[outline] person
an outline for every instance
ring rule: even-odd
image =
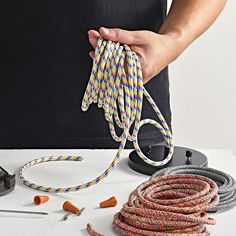
[[[1,17],[0,26],[1,30],[0,45],[0,106],[1,110],[0,121],[0,148],[114,148],[120,145],[111,138],[108,126],[103,116],[103,111],[94,105],[86,112],[81,112],[81,103],[91,70],[94,51],[99,37],[129,45],[139,56],[142,64],[143,82],[163,114],[169,126],[171,127],[171,117],[169,83],[167,66],[173,61],[199,36],[214,22],[224,7],[226,0],[173,0],[170,10],[167,16],[167,0],[161,0],[66,0],[48,1],[10,0],[1,2],[0,13]],[[140,130],[139,139],[141,146],[157,144],[163,141],[161,134],[151,126],[147,125]],[[156,119],[155,114],[149,104],[144,99],[142,117]]]

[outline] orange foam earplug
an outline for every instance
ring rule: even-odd
[[[66,211],[76,214],[79,212],[79,208],[78,208],[75,206],[69,201],[65,201],[63,204],[63,209]]]
[[[34,204],[39,205],[45,203],[50,199],[48,198],[50,197],[46,196],[42,195],[44,196],[38,195],[34,197]]]
[[[117,201],[115,197],[114,196],[100,203],[100,207],[102,208],[113,207],[117,205]]]

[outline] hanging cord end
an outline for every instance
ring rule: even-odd
[[[91,224],[88,223],[87,225],[87,229],[88,233],[92,236],[104,236],[104,235],[99,233],[95,231]]]

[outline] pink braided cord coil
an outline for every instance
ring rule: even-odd
[[[212,225],[216,223],[214,219],[208,217],[205,211],[218,204],[219,198],[217,194],[218,188],[215,182],[206,177],[188,174],[179,174],[181,175],[161,176],[147,181],[138,186],[138,188],[130,194],[128,202],[123,207],[121,211],[114,216],[113,226],[121,235],[136,236],[144,235],[149,236],[202,236],[209,235],[204,224],[208,224]]]

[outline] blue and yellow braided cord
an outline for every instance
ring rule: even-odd
[[[99,108],[104,109],[104,118],[108,121],[111,135],[115,141],[120,142],[120,146],[114,159],[110,165],[101,175],[89,182],[72,187],[64,188],[45,187],[29,182],[24,176],[24,171],[29,167],[42,162],[66,160],[81,161],[81,157],[52,157],[54,156],[39,158],[28,163],[20,169],[20,180],[27,186],[37,190],[59,193],[64,192],[72,192],[87,188],[98,183],[106,177],[118,163],[120,159],[121,153],[125,147],[127,140],[132,141],[135,149],[140,158],[148,164],[155,166],[162,166],[168,163],[172,158],[174,147],[171,132],[164,118],[159,109],[143,85],[141,64],[139,58],[135,52],[131,51],[127,45],[123,45],[100,38],[97,45],[90,78],[82,102],[82,110],[86,111],[92,103],[97,103]],[[156,127],[161,133],[169,150],[167,157],[161,161],[153,161],[146,157],[141,150],[138,143],[138,132],[141,126],[148,123]],[[154,110],[160,122],[149,119],[141,120],[143,97],[144,95]],[[123,132],[119,137],[116,132],[115,123]]]

